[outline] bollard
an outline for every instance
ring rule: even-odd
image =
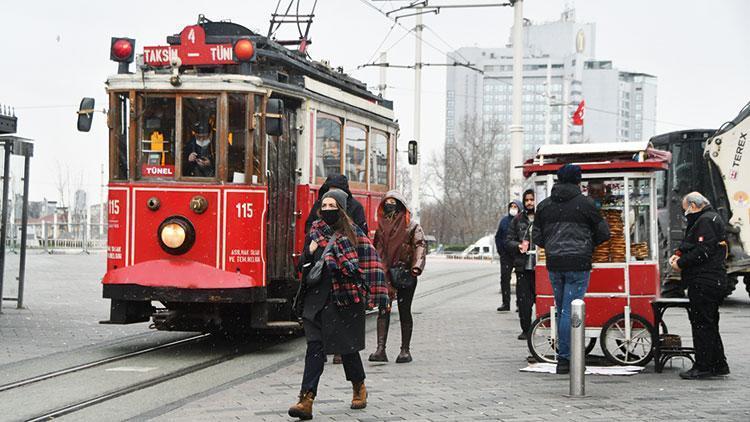
[[[583,300],[577,299],[571,303],[571,329],[570,352],[570,376],[569,395],[572,397],[581,397],[585,396],[585,304]]]

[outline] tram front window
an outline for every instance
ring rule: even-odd
[[[216,134],[217,109],[215,98],[183,98],[182,123],[183,142],[182,147],[182,176],[189,177],[214,177],[216,173],[216,159],[217,155]]]
[[[388,186],[388,139],[385,133],[373,130],[371,133],[370,144],[370,184],[379,185]]]
[[[163,178],[173,177],[175,161],[174,155],[175,141],[175,98],[168,97],[142,96],[140,101],[142,112],[138,122],[139,126],[139,139],[141,175],[147,178]]]
[[[228,117],[228,125],[229,129],[228,138],[228,171],[229,182],[240,183],[245,181],[246,149],[246,143],[248,136],[247,117],[247,96],[240,94],[230,94],[228,97],[229,102]]]
[[[366,157],[366,131],[364,127],[351,123],[347,123],[345,130],[345,174],[350,182],[361,183],[366,183],[366,166],[367,162]]]

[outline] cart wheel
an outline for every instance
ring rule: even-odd
[[[556,363],[557,346],[551,336],[551,327],[550,314],[548,313],[541,316],[534,321],[530,329],[530,334],[527,340],[528,347],[533,357],[539,362]],[[596,344],[596,338],[590,338],[585,350],[587,355],[592,351]]]
[[[630,314],[630,325],[631,337],[630,341],[626,341],[625,324],[625,318],[623,313],[615,316],[606,322],[601,332],[600,339],[601,347],[606,358],[612,362],[621,365],[635,365],[644,366],[652,359],[652,339],[651,335],[653,327],[646,319],[639,315],[635,314]]]

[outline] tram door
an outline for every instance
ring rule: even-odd
[[[297,140],[298,136],[295,109],[299,105],[288,99],[284,99],[285,107],[283,115],[283,135],[276,137],[269,136],[267,141],[268,155],[268,179],[269,201],[267,256],[268,293],[269,297],[286,297],[293,294],[293,283],[285,282],[296,277],[292,256],[293,250],[296,219],[294,213],[295,209],[297,176],[296,172]]]

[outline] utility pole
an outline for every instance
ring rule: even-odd
[[[521,167],[523,163],[524,129],[522,120],[523,56],[523,43],[522,39],[523,29],[523,0],[512,0],[514,11],[513,42],[513,72],[512,123],[509,128],[511,137],[510,166],[509,172],[510,188],[510,198],[520,198],[523,181],[523,175]]]
[[[98,230],[100,238],[103,236],[104,230],[104,212],[105,204],[106,200],[104,196],[104,166],[102,163],[101,167],[100,180],[100,190],[99,213],[99,230]]]
[[[379,57],[380,63],[384,66],[380,66],[379,73],[380,79],[378,87],[379,94],[382,98],[386,98],[386,92],[387,84],[386,73],[387,69],[386,65],[387,61],[387,53],[382,51]]]
[[[423,29],[422,20],[422,7],[416,8],[415,47],[415,77],[414,88],[415,92],[414,105],[414,140],[417,141],[417,145],[421,145],[421,79],[422,57],[422,33]],[[419,223],[421,212],[421,176],[420,167],[421,163],[419,159],[416,165],[411,167],[411,198],[412,218]]]
[[[570,118],[570,114],[568,108],[570,100],[570,80],[567,74],[563,76],[562,109],[562,120],[561,124],[562,138],[562,144],[569,144],[569,130],[568,126]]]
[[[548,59],[546,71],[546,101],[545,118],[544,135],[544,139],[545,145],[550,144],[551,122],[551,57],[548,55]]]

